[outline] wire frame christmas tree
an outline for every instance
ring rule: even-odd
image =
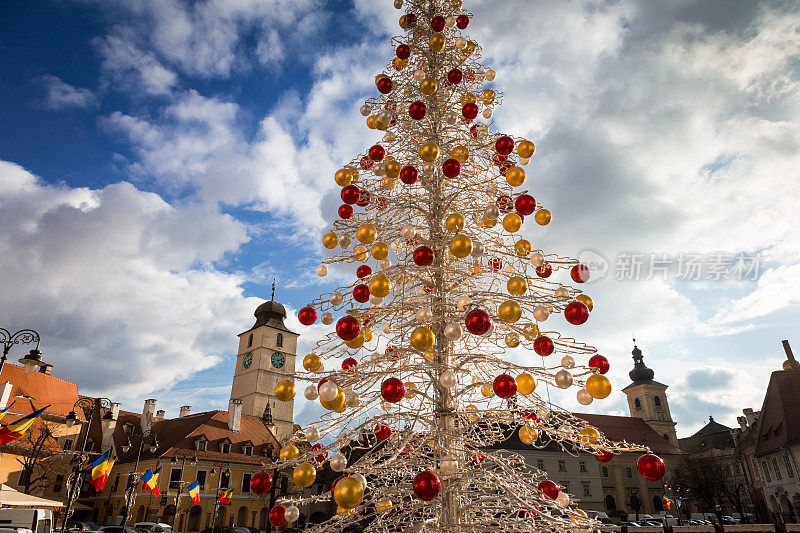
[[[609,396],[608,361],[591,347],[550,329],[561,313],[572,325],[586,322],[593,301],[576,289],[548,279],[555,271],[567,271],[578,285],[588,280],[589,270],[575,260],[540,251],[519,234],[524,224],[542,230],[552,217],[524,188],[527,170],[536,149],[531,141],[491,131],[488,121],[503,95],[494,86],[495,72],[479,63],[482,48],[464,34],[472,18],[459,0],[396,0],[404,35],[391,40],[397,55],[375,81],[379,96],[369,99],[361,109],[368,127],[383,133],[380,141],[334,174],[344,202],[332,227],[321,243],[334,254],[317,267],[317,275],[327,276],[329,263],[355,270],[352,283],[322,295],[298,312],[302,324],[337,325],[302,362],[306,371],[295,379],[310,382],[304,396],[328,409],[320,421],[306,428],[280,451],[281,466],[301,488],[311,486],[325,460],[341,475],[330,493],[286,500],[271,510],[270,519],[275,526],[298,519],[298,507],[334,498],[338,514],[310,531],[340,531],[355,520],[366,524],[366,532],[412,531],[467,532],[585,529],[597,525],[548,476],[501,446],[514,432],[531,447],[560,446],[568,453],[586,451],[607,462],[618,452],[647,451],[643,446],[611,441],[583,420],[551,404],[545,389],[575,387],[580,404]],[[650,480],[663,476],[664,463],[651,453],[641,457],[639,471]],[[278,399],[293,399],[296,384],[288,379],[276,387]],[[520,348],[524,365],[503,358],[509,348]],[[324,359],[345,358],[339,370],[324,370]],[[301,453],[299,443],[316,443]]]

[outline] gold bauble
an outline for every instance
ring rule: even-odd
[[[498,309],[498,316],[503,320],[509,323],[514,323],[518,321],[523,313],[519,303],[513,300],[507,300],[502,303]]]
[[[470,272],[475,275],[480,275],[484,272],[484,268],[482,263],[478,259],[474,259],[476,260],[473,260],[470,266]]]
[[[790,370],[792,369],[792,365],[791,361],[787,360],[783,362],[782,367],[783,370]]]
[[[458,213],[453,213],[448,216],[445,221],[445,226],[447,230],[454,231],[459,231],[463,229],[465,222],[464,216]]]
[[[343,187],[352,183],[352,175],[348,169],[344,168],[337,170],[334,177],[336,182],[339,186]]]
[[[466,46],[464,50],[464,53],[468,56],[472,55],[475,51],[477,47],[476,43],[472,41],[468,41]]]
[[[456,10],[460,10],[463,6],[463,4],[462,0],[451,0],[450,3],[451,7]]]
[[[519,346],[520,342],[518,334],[513,332],[507,334],[505,338],[505,342],[508,347],[514,348]]]
[[[549,224],[551,220],[552,216],[549,210],[545,209],[541,209],[536,212],[534,218],[536,223],[543,226]]]
[[[488,398],[493,397],[495,393],[491,384],[486,384],[481,387],[481,392],[484,397]]]
[[[336,397],[332,400],[326,401],[320,398],[320,404],[326,409],[330,410],[335,411],[341,408],[345,403],[345,398],[344,391],[340,388],[338,388],[338,392]]]
[[[406,23],[406,15],[402,15],[399,19],[399,26],[403,29],[405,30],[409,28],[408,27]]]
[[[495,91],[491,89],[486,89],[482,91],[481,97],[484,104],[489,105],[493,104],[495,99],[496,95]]]
[[[294,382],[286,379],[278,383],[275,388],[274,393],[277,399],[281,401],[289,401],[293,399],[296,392],[296,388]]]
[[[305,488],[311,486],[314,482],[316,478],[316,468],[308,463],[303,463],[295,468],[292,475],[293,481],[298,485]]]
[[[344,342],[349,348],[354,349],[358,349],[362,347],[365,341],[364,333],[363,330],[360,330],[357,336],[350,340]]]
[[[408,64],[409,60],[407,59],[401,59],[396,57],[393,61],[393,65],[397,70],[401,70],[405,68]]]
[[[420,148],[419,154],[422,160],[426,162],[432,162],[439,158],[439,146],[432,142],[425,142]]]
[[[518,186],[522,185],[525,181],[526,177],[526,173],[524,169],[518,166],[514,166],[506,172],[506,179],[508,183],[512,186]]]
[[[538,325],[530,323],[523,326],[523,334],[526,340],[530,341],[534,340],[540,336]]]
[[[378,120],[376,115],[371,115],[367,117],[366,122],[367,125],[369,129],[376,129],[376,124]]]
[[[598,430],[593,427],[587,427],[580,430],[579,435],[580,435],[579,439],[582,444],[587,445],[595,445],[599,443],[600,433]]]
[[[449,247],[451,253],[458,258],[465,258],[472,252],[473,248],[472,240],[468,236],[461,234],[457,234],[451,239]]]
[[[371,329],[369,328],[363,328],[362,330],[365,342],[369,342],[372,341],[373,337],[373,333]]]
[[[404,397],[410,399],[415,397],[417,393],[417,386],[415,383],[411,382],[406,382],[405,385],[406,391],[404,395]]]
[[[430,49],[434,51],[439,51],[443,49],[445,42],[445,37],[438,33],[431,36],[429,40]]]
[[[397,180],[388,176],[384,176],[381,183],[384,188],[389,190],[393,189],[396,185]]]
[[[587,513],[583,510],[579,508],[575,508],[574,510],[575,514],[580,516],[583,518],[588,518],[588,517]]]
[[[375,508],[378,513],[384,513],[392,508],[392,502],[387,499],[381,499],[375,503]]]
[[[593,301],[588,295],[584,294],[580,294],[575,297],[575,300],[580,302],[584,304],[588,309],[591,312],[593,309]]]
[[[517,391],[521,394],[526,396],[534,392],[536,385],[535,379],[529,374],[524,372],[515,377],[517,385]]]
[[[373,224],[367,223],[360,225],[356,232],[356,236],[359,241],[364,244],[370,244],[374,242],[376,237],[376,229]]]
[[[391,178],[395,178],[399,177],[399,174],[401,170],[401,165],[395,160],[393,159],[386,162],[386,176]]]
[[[349,170],[351,175],[352,180],[352,184],[358,182],[359,178],[360,178],[358,169],[352,168],[351,168],[347,170]]]
[[[389,248],[387,244],[383,242],[376,242],[371,249],[371,253],[373,257],[377,260],[382,260],[388,258]]]
[[[586,389],[590,396],[597,399],[602,399],[607,397],[611,393],[612,387],[610,382],[607,377],[601,374],[594,374],[586,380]]]
[[[474,103],[478,102],[476,96],[472,93],[467,92],[463,97],[462,95],[461,101],[462,105],[465,105],[470,103]]]
[[[435,79],[429,77],[422,80],[420,84],[420,90],[423,94],[427,95],[431,95],[435,93],[437,89],[437,83]]]
[[[364,262],[368,261],[369,255],[367,249],[363,246],[359,246],[354,248],[353,253],[354,258],[359,261]]]
[[[538,437],[538,431],[534,428],[527,426],[522,426],[519,431],[519,437],[522,442],[528,445],[532,445]]]
[[[351,510],[347,509],[337,506],[336,515],[351,513]]]
[[[337,482],[334,491],[334,499],[339,506],[345,509],[352,509],[358,506],[364,498],[364,487],[359,479],[352,477],[347,477]]]
[[[528,140],[523,140],[517,144],[517,154],[522,158],[530,158],[535,152],[535,147],[534,143]]]
[[[466,408],[467,416],[470,420],[474,422],[474,421],[478,420],[478,407],[473,404],[469,404]]]
[[[387,276],[383,274],[379,274],[374,276],[371,280],[369,284],[370,293],[375,296],[382,298],[388,295],[392,287],[391,282]]]
[[[527,290],[527,283],[525,279],[519,276],[513,276],[508,279],[507,284],[507,289],[509,293],[516,296],[520,296],[524,294]]]
[[[322,362],[319,356],[313,353],[310,353],[304,357],[303,362],[303,366],[307,371],[311,372],[315,372],[319,370],[322,366]]]
[[[494,227],[497,223],[497,219],[490,218],[484,215],[479,225],[486,228],[490,228]]]
[[[410,338],[411,346],[420,351],[428,350],[433,346],[435,339],[433,332],[428,328],[424,326],[417,326],[411,334]]]
[[[346,402],[347,401],[343,401],[340,407],[333,410],[337,413],[343,413],[345,412],[347,407]]]
[[[532,249],[531,243],[525,239],[521,239],[515,243],[515,250],[518,256],[525,257],[529,255]]]
[[[390,124],[382,122],[378,119],[376,119],[374,125],[375,123],[375,129],[382,130],[387,130]]]
[[[457,160],[462,164],[467,162],[469,158],[469,149],[462,145],[457,145],[453,150],[451,154],[452,157]]]
[[[299,456],[299,451],[297,447],[293,445],[289,444],[280,450],[279,455],[280,460],[284,461],[293,459]]]
[[[334,249],[338,244],[338,238],[337,234],[333,232],[329,232],[324,235],[322,241],[322,245],[328,249]]]

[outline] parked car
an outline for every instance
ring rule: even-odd
[[[143,522],[139,522],[134,524],[134,528],[152,533],[175,533],[171,526],[165,523]]]
[[[28,509],[20,508],[4,508],[0,510],[0,529],[7,531],[13,530],[16,533],[22,530],[26,530],[33,531],[37,533],[51,533],[53,526],[53,515],[51,510],[38,508],[32,508]]]
[[[124,527],[120,525],[111,525],[107,526],[100,526],[97,531],[100,531],[104,533],[139,533],[134,527],[128,526]]]
[[[251,533],[261,533],[259,529],[258,528],[250,527],[245,528]]]
[[[66,529],[70,531],[98,531],[100,526],[92,522],[88,522],[76,521],[69,520],[66,525]]]
[[[618,523],[619,526],[638,527],[642,527],[637,523],[632,521],[623,521]]]

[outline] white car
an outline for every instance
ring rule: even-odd
[[[139,522],[134,524],[134,528],[141,530],[146,530],[152,533],[175,533],[171,526],[165,523],[143,522]]]

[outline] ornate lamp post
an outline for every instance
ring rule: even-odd
[[[156,433],[152,430],[142,431],[139,426],[135,426],[132,432],[129,436],[125,444],[121,446],[123,453],[130,451],[133,446],[131,441],[131,437],[138,437],[139,441],[136,460],[132,475],[133,479],[129,481],[126,489],[125,508],[125,512],[122,524],[124,530],[129,516],[132,496],[138,483],[137,472],[142,450],[147,440],[152,441],[148,448],[151,453],[155,453],[159,446]]]
[[[227,463],[220,463],[220,471],[218,479],[218,485],[215,494],[214,504],[211,523],[211,529],[212,533],[215,533],[216,521],[219,502],[220,491],[222,490],[221,483],[223,476],[227,476],[230,480],[231,473],[230,469],[226,468],[223,472],[222,467]],[[216,473],[215,469],[212,468],[210,475],[215,475]]]
[[[44,365],[41,358],[41,353],[38,349],[40,339],[39,335],[36,331],[29,329],[23,329],[12,334],[4,328],[0,328],[0,341],[3,347],[3,353],[0,359],[0,372],[2,372],[3,367],[7,359],[7,355],[13,346],[19,344],[35,344],[35,346],[28,355],[19,360],[25,367],[26,373],[31,373]]]
[[[180,501],[180,497],[182,489],[182,485],[189,482],[183,480],[184,468],[189,455],[183,452],[181,463],[181,479],[178,483],[175,499],[175,512],[172,517],[171,526],[174,532],[174,526],[178,511]],[[189,462],[192,464],[197,464],[197,458],[196,454],[192,454],[192,458]],[[174,456],[171,460],[173,464],[178,462],[178,457]]]
[[[65,532],[73,501],[77,499],[80,492],[82,481],[82,474],[85,470],[81,466],[89,456],[86,449],[95,404],[93,398],[84,397],[75,402],[72,409],[65,419],[67,427],[71,427],[76,423],[82,423],[75,412],[78,408],[82,409],[87,424],[80,447],[73,456],[71,465],[65,512],[62,524],[61,533]],[[100,421],[103,431],[108,431],[114,420],[111,409],[111,401],[106,398],[97,398],[100,402],[100,407],[109,409]]]

